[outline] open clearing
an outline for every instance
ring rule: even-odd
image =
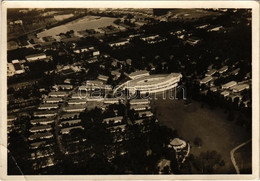
[[[235,173],[235,170],[232,164],[230,157],[230,151],[236,146],[249,139],[250,139],[251,135],[242,127],[237,125],[233,122],[229,122],[227,119],[227,113],[226,115],[222,109],[216,109],[212,110],[204,106],[204,108],[201,108],[201,103],[193,101],[190,105],[184,105],[184,101],[180,100],[172,100],[168,99],[164,100],[161,97],[163,96],[157,96],[158,100],[151,100],[151,106],[153,110],[156,110],[156,114],[157,118],[161,124],[171,128],[176,129],[180,137],[190,142],[192,147],[191,152],[194,156],[196,156],[203,152],[214,150],[221,154],[225,162],[225,166],[222,167],[215,171],[218,173]],[[203,143],[201,148],[194,146],[193,142],[195,137],[200,137]],[[248,153],[249,156],[251,153]]]

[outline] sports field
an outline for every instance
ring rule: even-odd
[[[163,101],[162,96],[157,96],[158,100],[151,100],[151,106],[153,110],[156,110],[156,114],[157,118],[161,124],[177,130],[179,136],[186,140],[191,142],[192,149],[191,150],[191,154],[198,155],[202,152],[210,151],[214,150],[221,154],[225,162],[225,166],[222,167],[217,170],[217,173],[235,173],[235,170],[232,164],[230,157],[230,151],[235,147],[243,142],[248,140],[250,137],[249,133],[245,131],[243,127],[237,125],[233,122],[229,122],[227,119],[227,113],[226,115],[222,109],[216,109],[212,110],[204,106],[204,108],[201,108],[201,103],[193,101],[190,105],[184,105],[184,101],[180,100],[173,100],[167,99]],[[193,142],[195,137],[200,137],[202,140],[202,147],[199,148],[194,146]]]

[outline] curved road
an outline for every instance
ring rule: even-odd
[[[251,139],[247,141],[246,141],[232,149],[230,152],[231,160],[233,164],[237,174],[240,174],[240,171],[236,163],[234,156],[235,151],[249,143],[251,140]]]

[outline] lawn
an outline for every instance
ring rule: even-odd
[[[201,103],[193,101],[190,105],[184,105],[184,101],[180,100],[172,100],[168,99],[164,100],[157,95],[158,100],[151,100],[151,106],[153,110],[156,110],[156,114],[157,118],[162,125],[165,125],[173,129],[176,129],[180,137],[190,142],[192,147],[191,152],[194,156],[198,155],[203,152],[214,150],[221,154],[225,162],[225,166],[222,167],[216,170],[217,173],[235,173],[230,157],[230,151],[236,146],[249,139],[251,135],[247,132],[246,132],[244,128],[237,125],[233,122],[227,121],[227,116],[222,109],[216,109],[212,110],[205,106],[201,109]],[[193,143],[195,137],[200,137],[202,140],[202,145],[200,148],[196,147]]]

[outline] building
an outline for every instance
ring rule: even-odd
[[[120,117],[115,117],[107,118],[103,119],[103,123],[108,124],[113,124],[122,123],[123,117],[124,116],[118,116]]]
[[[173,138],[175,139],[171,140],[170,144],[168,146],[169,148],[173,148],[176,152],[180,152],[181,151],[187,146],[187,143],[185,141],[178,138]]]
[[[120,98],[105,98],[104,101],[105,104],[119,104]]]
[[[118,131],[124,132],[126,129],[126,124],[122,124],[124,125],[119,125],[110,127],[107,129],[109,129],[111,133],[120,132]]]
[[[206,73],[205,76],[210,76],[214,75],[217,71],[216,69],[212,69]]]
[[[30,132],[33,133],[39,132],[48,131],[52,130],[52,126],[50,125],[42,125],[38,126],[34,126],[29,129]]]
[[[79,124],[81,121],[81,119],[74,119],[76,120],[71,120],[63,121],[59,124],[62,126],[66,126],[67,125],[72,126],[76,124]]]
[[[34,117],[52,117],[56,115],[57,114],[56,111],[36,111],[38,112],[34,112]]]
[[[217,71],[220,73],[221,74],[227,71],[228,70],[228,66],[225,66],[221,68]]]
[[[212,79],[213,81],[213,77],[212,76],[208,76],[206,77],[200,81],[200,84],[205,84],[211,81]]]
[[[233,92],[237,93],[235,92],[241,92],[242,91],[250,88],[249,84],[239,84],[232,87]]]
[[[21,74],[25,72],[24,68],[21,65],[18,60],[13,60],[12,63],[7,63],[7,73],[8,77],[12,76],[16,74]]]
[[[156,93],[169,90],[174,88],[178,86],[178,82],[181,80],[182,76],[182,74],[178,73],[173,73],[169,74],[159,74],[155,75],[143,76],[140,78],[128,81],[120,86],[116,89],[113,91],[116,92],[118,88],[124,88],[121,90],[128,89],[131,94],[135,93],[139,90],[140,94],[152,93]]]
[[[75,127],[62,128],[60,132],[62,133],[60,134],[69,134],[71,130],[75,129],[79,129],[83,130],[85,129],[81,126],[73,126]]]
[[[147,117],[152,117],[153,115],[154,114],[150,111],[140,111],[139,113],[138,111],[138,115],[140,118]]]
[[[158,35],[147,35],[149,36],[145,36],[141,37],[141,41],[142,40],[147,42],[155,39],[161,37]]]
[[[100,54],[99,50],[96,50],[96,49],[92,51],[92,55],[95,56],[99,56]]]
[[[226,91],[222,91],[221,94],[222,95],[225,97],[227,97],[230,93],[230,91],[224,90]]]
[[[41,118],[39,119],[34,119],[29,122],[33,125],[45,125],[54,123],[54,119],[51,119]]]
[[[15,69],[13,64],[11,63],[7,63],[7,76],[10,77],[14,75],[15,75]]]
[[[35,54],[26,56],[25,59],[29,62],[34,62],[34,61],[46,59],[47,57],[45,53],[38,53],[40,54]]]
[[[114,41],[108,44],[110,47],[116,47],[123,46],[129,44],[129,39],[121,39],[123,40],[115,41]]]
[[[237,75],[239,73],[240,69],[241,68],[238,68],[234,70],[230,73],[233,75]]]
[[[37,133],[30,135],[28,139],[30,140],[43,139],[49,139],[53,137],[53,134],[49,132],[45,132],[41,133]]]
[[[76,119],[79,118],[79,113],[64,113],[66,114],[62,114],[60,118],[60,120]]]
[[[98,87],[103,85],[103,82],[98,80],[87,80],[86,83],[86,87],[91,86],[97,86]]]
[[[85,110],[86,108],[86,106],[84,105],[70,105],[66,107],[65,106],[63,110],[66,112],[81,112]]]
[[[228,89],[238,84],[237,83],[236,81],[231,81],[227,83],[223,85],[222,84],[222,89]]]
[[[62,90],[69,90],[73,89],[73,85],[66,84],[62,84],[60,85],[56,85],[52,87],[55,88],[57,90],[61,89]]]
[[[130,109],[134,109],[135,111],[139,111],[150,110],[151,106],[150,108],[150,105],[132,105],[131,104]]]
[[[146,104],[150,104],[150,100],[148,99],[134,99],[130,100],[130,105],[135,105]]]
[[[34,142],[30,144],[30,149],[37,149],[43,147],[49,147],[54,145],[54,143],[53,142],[45,141],[37,141],[39,142]]]
[[[194,46],[198,44],[201,40],[197,37],[190,37],[189,39],[185,41],[185,45],[187,43],[192,46]]]
[[[56,91],[53,91],[49,93],[48,96],[51,97],[64,97],[68,94],[66,92],[58,91],[54,92]]]
[[[81,53],[88,52],[89,51],[88,47],[89,49],[89,46],[83,46],[81,47],[76,47],[73,51],[73,52],[78,54]]]
[[[86,104],[86,100],[84,99],[71,99],[68,101],[68,105],[82,105]]]
[[[121,76],[121,73],[117,70],[113,71],[111,71],[111,75],[115,76],[116,80],[117,79]]]
[[[107,81],[109,77],[104,75],[99,75],[97,78],[102,81],[108,82]]]
[[[12,63],[14,67],[15,74],[21,74],[25,72],[24,68],[22,67],[19,61],[20,60],[12,60]]]
[[[141,70],[133,72],[129,74],[128,73],[128,77],[131,79],[137,79],[145,76],[149,76],[150,75],[148,71],[144,70]]]
[[[47,103],[59,103],[63,101],[61,98],[51,98],[53,97],[44,99],[44,102]]]
[[[171,167],[170,164],[171,166],[171,161],[167,159],[161,159],[158,164],[157,166],[159,169],[159,174],[163,174],[163,170],[167,167],[169,169],[169,173],[171,171]]]
[[[40,110],[47,110],[56,109],[60,106],[57,104],[42,104],[37,108]]]

